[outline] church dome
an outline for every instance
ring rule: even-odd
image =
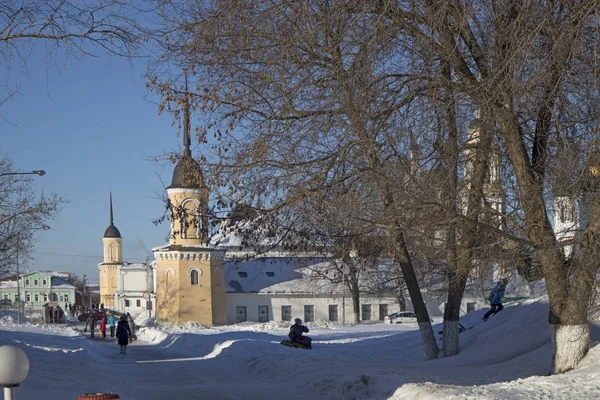
[[[177,164],[174,170],[171,185],[166,189],[177,188],[204,188],[205,186],[203,175],[199,165],[193,158],[191,155],[185,154]]]
[[[118,229],[112,224],[106,229],[106,230],[104,234],[104,238],[121,238],[121,235]]]

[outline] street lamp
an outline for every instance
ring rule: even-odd
[[[29,360],[25,352],[24,352],[18,347],[6,345],[7,346],[0,346],[0,386],[4,387],[4,400],[14,400],[14,388],[18,386],[27,376],[29,371]]]
[[[21,308],[22,302],[20,292],[20,284],[19,261],[19,246],[17,243],[16,250],[16,264],[17,286],[17,297],[18,301],[17,305],[18,309],[18,322],[19,326],[22,322],[22,318],[21,315],[22,311]],[[30,229],[38,229],[47,230],[51,228],[47,225],[43,224],[40,228],[28,228],[25,230]]]
[[[47,173],[43,170],[33,170],[30,172],[14,172],[4,173],[0,174],[0,178],[1,176],[14,175],[26,175],[30,174],[42,176],[46,174]]]

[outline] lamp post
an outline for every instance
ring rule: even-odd
[[[21,324],[21,305],[22,303],[20,295],[20,285],[19,266],[18,259],[19,247],[17,244],[16,253],[16,263],[17,285],[17,296],[18,304],[17,302],[18,310],[18,324]],[[0,174],[0,177],[4,176],[13,175],[34,175],[43,176],[47,173],[43,170],[33,170],[29,172],[12,172],[4,173]],[[49,229],[45,224],[41,229]],[[13,224],[14,227],[14,221]]]
[[[27,377],[29,370],[29,360],[26,354],[18,347],[6,345],[8,346],[0,346],[0,386],[4,387],[4,400],[14,400],[14,388],[20,385],[21,382]]]
[[[14,172],[4,173],[0,174],[0,178],[1,176],[14,175],[29,175],[31,174],[41,176],[43,176],[47,173],[43,170],[33,170],[29,172]]]

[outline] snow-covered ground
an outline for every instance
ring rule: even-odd
[[[121,355],[114,340],[89,337],[81,333],[82,324],[41,326],[26,324],[17,326],[9,315],[0,319],[0,345],[17,345],[27,353],[31,367],[29,376],[16,391],[18,399],[74,399],[81,394],[93,392],[115,392],[123,399],[328,399],[581,399],[600,398],[600,335],[598,327],[592,326],[592,349],[577,369],[561,376],[547,376],[551,359],[549,330],[547,325],[548,303],[543,298],[509,304],[503,311],[485,323],[481,323],[482,310],[467,315],[460,321],[464,326],[473,328],[461,334],[461,353],[454,357],[425,362],[416,325],[367,324],[359,326],[344,326],[328,323],[309,324],[314,350],[293,349],[278,344],[287,335],[288,325],[274,322],[263,324],[242,324],[213,328],[192,324],[176,327],[157,326],[140,328],[137,342],[128,347],[128,355]],[[438,333],[441,324],[433,326]]]

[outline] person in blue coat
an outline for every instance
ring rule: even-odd
[[[116,318],[115,317],[113,314],[111,314],[108,319],[108,321],[110,329],[110,335],[111,337],[115,337]]]
[[[507,285],[508,281],[506,277],[498,282],[496,286],[490,293],[489,299],[491,306],[490,310],[484,315],[483,320],[486,321],[490,316],[499,312],[503,310],[502,299],[504,296],[505,289]]]

